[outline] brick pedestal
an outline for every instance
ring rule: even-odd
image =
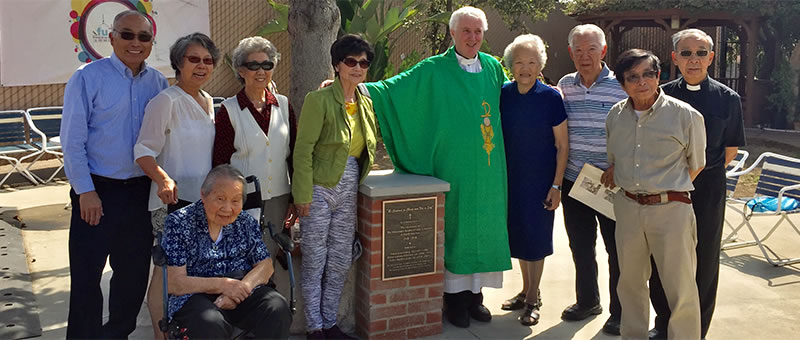
[[[364,251],[357,264],[355,301],[357,335],[365,339],[407,339],[433,335],[442,333],[442,316],[444,269],[444,192],[449,191],[449,184],[432,177],[403,174],[397,174],[390,171],[373,171],[360,188],[358,200],[358,236],[363,245]],[[436,229],[437,241],[435,273],[405,278],[382,280],[383,202],[390,199],[438,197]]]

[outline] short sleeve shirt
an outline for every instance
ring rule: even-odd
[[[271,256],[262,240],[260,228],[256,219],[247,213],[242,211],[234,222],[223,227],[219,236],[218,242],[214,242],[211,238],[202,201],[198,201],[169,215],[165,222],[165,231],[161,244],[166,254],[167,260],[167,265],[179,267],[186,266],[187,275],[198,277],[222,277],[229,273],[236,271],[249,271],[259,262]],[[182,307],[192,294],[177,296],[169,296],[168,313],[170,317]]]
[[[639,117],[635,113],[630,99],[618,103],[610,110],[606,123],[608,139],[608,162],[614,166],[614,181],[618,186],[627,191],[635,193],[660,193],[668,191],[690,191],[694,189],[689,173],[690,169],[695,170],[705,166],[705,154],[706,140],[703,116],[689,105],[665,94],[659,88],[659,95],[654,104]]]
[[[699,89],[691,90],[685,80],[681,77],[663,85],[662,88],[666,94],[672,96],[689,104],[703,115],[707,137],[706,158],[706,169],[724,166],[725,160],[725,147],[740,147],[746,145],[741,102],[740,96],[733,90],[721,83],[709,77],[699,84]]]
[[[558,85],[563,94],[563,101],[568,119],[569,155],[565,175],[566,179],[574,182],[585,162],[602,169],[608,168],[606,149],[605,121],[610,108],[618,102],[628,97],[616,79],[614,74],[603,62],[603,68],[596,81],[588,88],[583,85],[579,72],[571,73],[566,75],[559,80]]]

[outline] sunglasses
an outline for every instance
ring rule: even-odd
[[[114,32],[118,33],[120,37],[124,40],[126,40],[130,41],[137,37],[140,42],[149,42],[151,41],[153,37],[151,34],[147,33],[139,33],[137,34],[132,32],[124,31],[118,31],[114,30]]]
[[[695,51],[694,54],[699,57],[706,57],[709,53],[709,51],[705,50],[697,50],[699,51]],[[691,57],[693,53],[694,52],[686,50],[680,52],[680,56],[685,57]]]
[[[646,71],[641,74],[643,75],[634,74],[625,76],[625,80],[627,84],[629,82],[632,83],[637,83],[641,81],[643,79],[656,79],[658,76],[658,72],[653,70],[649,71]]]
[[[201,58],[197,56],[184,56],[190,63],[197,64],[201,62],[206,65],[213,65],[214,61],[212,57]]]
[[[274,63],[271,61],[258,62],[254,61],[250,61],[250,62],[243,63],[242,66],[243,66],[249,70],[254,71],[258,71],[256,70],[262,69],[266,71],[272,70],[274,67]]]
[[[342,61],[346,66],[350,67],[354,67],[358,64],[362,69],[366,69],[369,68],[371,62],[368,60],[360,60],[360,61],[356,59],[351,57],[347,57]]]

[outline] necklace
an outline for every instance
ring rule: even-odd
[[[255,106],[253,107],[259,108],[263,107],[265,102],[266,102],[266,99],[258,98],[260,99],[254,100],[255,99],[250,99],[251,103]]]

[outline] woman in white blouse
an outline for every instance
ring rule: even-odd
[[[212,39],[201,33],[193,33],[178,39],[170,49],[170,61],[178,83],[161,92],[148,103],[137,142],[134,148],[134,156],[138,164],[152,181],[149,202],[154,232],[163,231],[164,221],[168,213],[199,200],[202,182],[211,169],[211,159],[215,133],[212,97],[200,88],[209,80],[220,54]],[[162,279],[161,268],[155,267],[148,294],[148,306],[153,324],[155,338],[160,339],[164,335],[159,331],[158,320],[162,318],[161,283]]]

